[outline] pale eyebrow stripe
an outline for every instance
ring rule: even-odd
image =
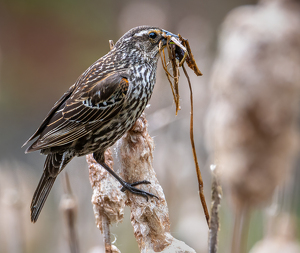
[[[148,30],[144,31],[146,30],[142,31],[139,31],[141,32],[134,34],[137,36],[142,36],[146,34],[148,34],[149,31]]]
[[[154,29],[150,30],[146,30],[140,31],[140,32],[135,34],[135,36],[142,36],[149,33],[149,32],[153,32],[152,31],[157,33],[160,34],[161,32],[161,31]]]

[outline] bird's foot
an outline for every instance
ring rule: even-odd
[[[154,197],[158,199],[160,199],[155,195],[153,194],[140,189],[133,187],[142,184],[152,184],[149,181],[145,180],[142,181],[140,181],[132,183],[122,182],[125,183],[121,185],[123,186],[121,189],[122,192],[125,192],[127,190],[132,193],[135,194],[140,195],[146,198],[147,202],[148,200],[148,196],[150,197]]]

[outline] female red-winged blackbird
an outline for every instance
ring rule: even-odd
[[[36,132],[29,139],[24,145],[38,137],[32,145],[27,149],[26,153],[38,150],[43,154],[47,155],[42,176],[33,197],[31,205],[31,221],[35,223],[57,176],[71,160],[75,156],[81,156],[92,153],[96,161],[112,174],[123,186],[122,190],[128,190],[133,193],[141,195],[147,198],[157,196],[134,187],[139,184],[147,184],[149,181],[141,181],[130,184],[123,180],[105,164],[104,157],[105,150],[116,142],[126,131],[130,129],[141,114],[151,97],[156,78],[156,71],[159,54],[159,44],[161,40],[165,46],[167,42],[166,35],[177,36],[159,28],[147,26],[141,26],[132,29],[121,37],[110,52],[98,60],[88,68],[59,100],[55,104]]]

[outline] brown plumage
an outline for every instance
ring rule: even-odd
[[[104,151],[116,142],[132,126],[143,111],[151,96],[155,82],[159,48],[159,43],[162,39],[166,45],[166,35],[175,35],[156,27],[142,26],[132,29],[120,38],[112,50],[89,67],[56,103],[38,129],[24,145],[37,138],[27,149],[26,153],[38,150],[47,155],[44,167],[44,171],[33,197],[31,205],[31,221],[35,223],[57,176],[71,160],[74,156],[81,156],[92,153],[96,161],[111,173],[123,186],[122,190],[128,190],[133,193],[147,197],[155,197],[155,195],[133,187],[139,184],[148,184],[148,181],[135,182],[131,184],[124,181],[104,163]]]

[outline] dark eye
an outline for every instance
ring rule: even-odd
[[[149,34],[149,38],[154,39],[158,36],[157,35],[155,32],[150,32]]]

